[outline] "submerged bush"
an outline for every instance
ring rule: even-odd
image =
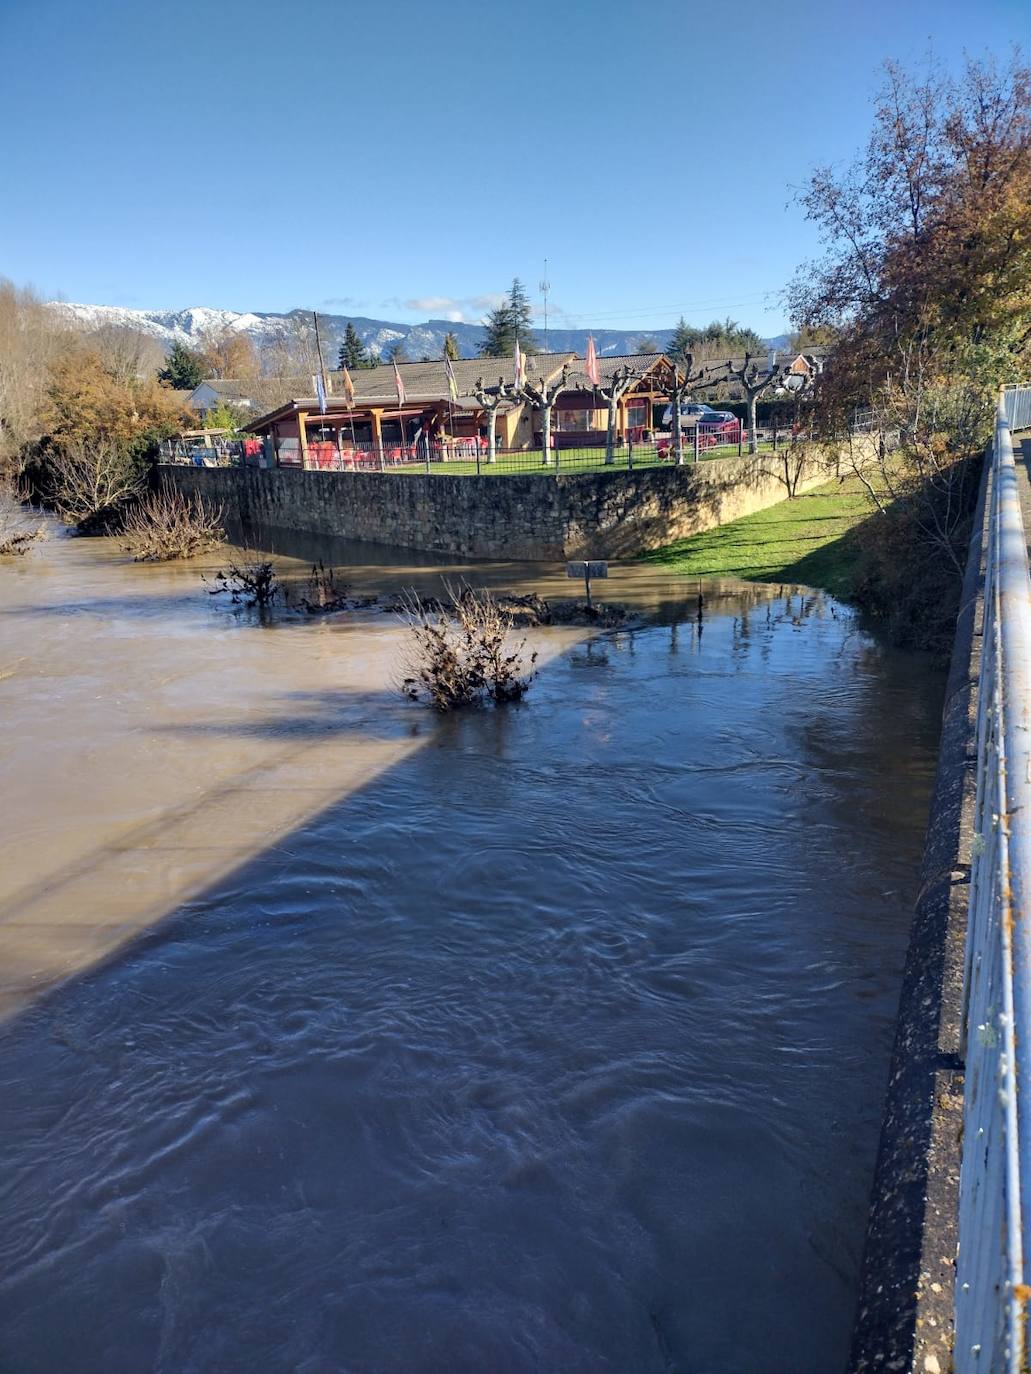
[[[164,488],[130,508],[125,518],[123,529],[124,547],[136,561],[164,561],[190,557],[223,542],[222,510],[209,507],[201,497],[188,497],[170,487]]]
[[[20,492],[11,479],[0,479],[0,556],[26,554],[33,544],[45,538],[45,528],[35,515],[27,508]]]
[[[208,589],[210,595],[226,594],[234,604],[241,604],[251,607],[268,608],[273,604],[280,592],[280,585],[272,563],[266,560],[258,560],[251,562],[232,562],[223,570],[218,571],[213,578],[214,586]]]
[[[402,616],[411,637],[405,657],[401,691],[412,700],[428,700],[437,710],[447,711],[488,701],[502,703],[520,699],[527,691],[535,675],[536,652],[524,658],[525,640],[511,643],[512,616],[487,590],[477,593],[466,587],[453,597],[450,608],[424,603],[414,591],[404,598]]]

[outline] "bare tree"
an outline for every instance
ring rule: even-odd
[[[92,441],[74,439],[49,456],[50,488],[49,494],[62,518],[80,525],[87,524],[118,509],[142,490],[145,481],[138,465],[128,453],[110,440],[99,437]]]
[[[672,408],[672,426],[673,448],[676,465],[681,466],[684,462],[683,439],[681,408],[684,399],[690,395],[696,387],[705,383],[712,369],[703,366],[694,372],[694,355],[689,352],[682,355],[682,361],[673,361],[668,369],[659,369],[653,376],[655,389],[670,399]]]
[[[568,388],[569,364],[565,363],[558,377],[549,380],[543,377],[536,379],[526,376],[517,393],[517,398],[530,405],[532,409],[540,411],[542,416],[542,461],[545,466],[551,464],[551,416],[554,403],[558,396]]]
[[[0,556],[26,554],[32,545],[45,537],[45,527],[37,515],[28,508],[21,493],[13,480],[8,477],[0,476]]]
[[[607,420],[606,449],[605,464],[610,465],[615,464],[618,406],[619,400],[644,376],[642,371],[626,363],[614,371],[607,385],[598,385],[593,387],[595,396],[606,403],[608,415]]]
[[[473,391],[478,403],[487,414],[488,420],[488,463],[492,464],[496,462],[496,425],[497,411],[504,402],[515,400],[515,389],[504,381],[504,377],[499,377],[497,387],[486,387],[482,377],[476,381]]]
[[[728,360],[725,371],[727,381],[737,384],[744,392],[748,408],[749,452],[754,455],[758,450],[756,427],[756,406],[759,396],[777,382],[783,375],[783,366],[777,363],[775,355],[772,361],[763,366],[753,359],[752,355],[746,352],[742,365],[736,368],[732,360]]]
[[[49,381],[50,365],[67,345],[71,333],[31,290],[16,288],[10,281],[0,278],[0,467],[20,467],[24,446],[41,435],[39,414]]]

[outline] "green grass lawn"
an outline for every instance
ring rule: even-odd
[[[872,513],[869,501],[859,480],[854,477],[817,487],[803,495],[687,539],[680,540],[646,556],[646,561],[666,567],[670,572],[695,577],[728,576],[750,581],[790,581],[821,587],[840,597],[848,593],[855,567],[857,548],[844,536]]]
[[[500,476],[522,474],[553,476],[556,471],[556,464],[543,465],[539,450],[500,454],[494,464],[489,464],[485,455],[481,460],[479,472],[486,476]],[[628,463],[626,449],[617,449],[614,464],[606,465],[604,447],[557,450],[559,473],[572,473],[599,470],[626,470]],[[430,463],[430,474],[437,476],[462,476],[476,474],[476,459],[444,461],[435,460]],[[643,446],[634,450],[633,469],[672,466],[672,458],[660,458],[653,448]],[[700,457],[701,461],[737,456],[737,444],[716,449],[702,450]],[[390,472],[419,474],[426,471],[425,462],[403,464],[387,468]],[[690,440],[684,439],[685,462],[693,463],[693,449]],[[760,443],[760,451],[772,451],[772,443]]]

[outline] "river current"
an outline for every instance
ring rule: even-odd
[[[281,614],[268,625],[207,595],[195,569],[133,567],[110,542],[56,538],[0,575],[0,700],[3,704],[5,823],[0,852],[0,1366],[4,1374],[654,1374],[824,1374],[844,1367],[895,1012],[935,758],[941,682],[922,659],[887,650],[831,599],[798,588],[707,586],[701,620],[694,587],[633,568],[615,570],[605,594],[652,612],[640,624],[594,637],[572,630],[535,632],[541,674],[519,706],[438,718],[396,693],[401,626],[371,609],[318,621]],[[357,589],[435,582],[438,572],[367,566],[348,573]],[[530,569],[466,569],[517,590],[567,587]]]

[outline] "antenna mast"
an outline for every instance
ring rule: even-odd
[[[547,257],[544,260],[544,274],[539,283],[539,289],[543,297],[544,331],[544,349],[545,353],[549,352],[548,327],[548,294],[550,290],[550,283],[547,278]]]

